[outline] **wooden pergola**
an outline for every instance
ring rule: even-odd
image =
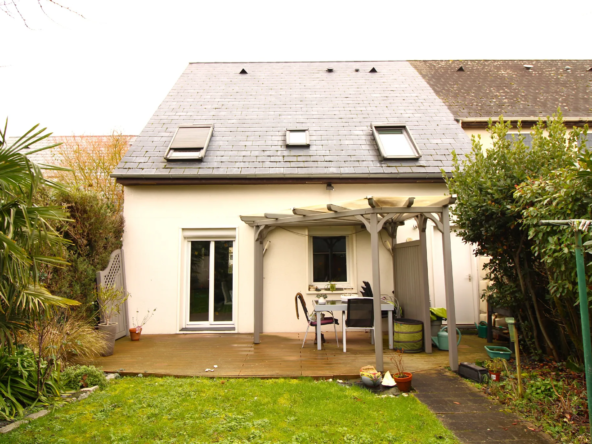
[[[263,265],[264,241],[269,232],[277,227],[353,226],[363,225],[370,234],[372,267],[372,284],[374,302],[376,370],[383,371],[383,350],[381,304],[380,268],[379,257],[380,232],[384,229],[390,237],[393,254],[393,275],[396,282],[395,256],[394,251],[397,242],[397,228],[409,219],[416,218],[420,236],[421,258],[421,284],[417,295],[422,298],[422,309],[424,326],[425,352],[431,352],[427,246],[426,235],[426,227],[428,220],[433,222],[442,235],[446,304],[448,319],[449,360],[452,371],[458,371],[458,359],[451,251],[449,206],[455,202],[454,196],[392,197],[369,197],[344,203],[295,208],[288,211],[241,216],[241,220],[254,228],[254,343],[260,343],[260,334],[263,328]]]

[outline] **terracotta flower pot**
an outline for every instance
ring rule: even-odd
[[[501,378],[501,372],[493,372],[489,371],[490,376],[491,380],[496,382],[500,382]]]
[[[142,327],[134,327],[129,329],[130,335],[132,341],[139,341],[140,339],[141,334],[142,330]]]
[[[404,372],[402,373],[406,376],[400,378],[400,374],[396,375],[392,375],[396,383],[399,390],[399,391],[404,392],[408,392],[411,390],[412,374],[408,372]]]
[[[107,347],[106,351],[101,356],[109,356],[113,355],[114,349],[115,339],[118,323],[107,324],[99,324],[98,329],[104,334]]]

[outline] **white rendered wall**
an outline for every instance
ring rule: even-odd
[[[234,290],[235,318],[238,333],[253,332],[253,229],[242,222],[238,216],[277,211],[289,208],[340,202],[362,198],[369,195],[380,196],[404,196],[443,195],[447,191],[444,184],[335,185],[335,191],[327,191],[324,184],[306,185],[232,186],[125,186],[125,221],[124,244],[127,287],[132,296],[129,300],[129,315],[157,307],[156,313],[143,331],[148,334],[177,333],[184,327],[183,312],[186,287],[183,283],[185,262],[183,250],[186,246],[182,233],[183,229],[234,227],[237,231],[234,259],[237,286]],[[293,296],[301,291],[310,305],[315,293],[308,293],[308,265],[309,261],[308,238],[277,228],[267,238],[271,243],[264,257],[264,332],[292,332],[305,330],[305,321],[296,319]],[[355,233],[355,255],[352,284],[358,290],[363,280],[371,281],[371,269],[369,237],[366,232]],[[392,265],[390,256],[385,247],[380,247],[382,294],[389,294],[393,289]],[[306,229],[288,228],[305,235]]]

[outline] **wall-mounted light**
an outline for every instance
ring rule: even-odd
[[[330,183],[327,183],[326,188],[327,191],[332,191],[334,190],[334,186]]]

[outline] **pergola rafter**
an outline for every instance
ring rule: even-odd
[[[383,353],[379,254],[380,232],[384,229],[391,238],[391,247],[393,259],[393,274],[396,281],[395,253],[397,229],[406,220],[416,217],[420,234],[421,260],[421,284],[418,290],[422,303],[425,343],[425,352],[431,352],[430,331],[427,242],[425,233],[428,220],[433,222],[442,235],[446,300],[446,306],[448,315],[450,367],[454,370],[458,370],[458,359],[456,339],[456,327],[452,273],[450,233],[449,206],[455,202],[455,196],[389,197],[377,197],[369,196],[364,199],[338,204],[319,205],[299,208],[292,208],[286,212],[272,212],[259,215],[249,215],[241,216],[241,221],[255,228],[254,287],[254,342],[259,343],[263,325],[263,249],[264,239],[270,231],[277,227],[344,226],[362,226],[369,232],[371,240],[372,275],[372,285],[374,297],[375,341],[376,367],[379,371],[383,371]]]

